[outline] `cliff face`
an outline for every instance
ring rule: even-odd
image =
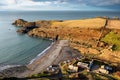
[[[95,40],[96,42],[99,38],[100,34],[100,30],[98,29],[88,29],[74,28],[42,28],[44,27],[40,28],[34,29],[27,34],[31,36],[41,37],[45,37],[42,35],[47,35],[48,39],[49,38],[55,39],[58,34],[60,40],[61,39],[67,39],[73,42],[75,42],[79,44],[80,43],[84,43],[88,44],[95,45],[94,42]]]

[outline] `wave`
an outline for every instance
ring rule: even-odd
[[[6,69],[17,67],[20,67],[22,65],[0,65],[0,71],[2,71]]]
[[[33,59],[31,60],[29,64],[31,64],[36,60],[49,49],[50,49],[50,47],[55,43],[53,42],[52,41],[51,45],[44,50],[40,53]]]

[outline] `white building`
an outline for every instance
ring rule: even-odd
[[[84,68],[88,68],[88,64],[86,63],[79,62],[78,61],[77,66]]]

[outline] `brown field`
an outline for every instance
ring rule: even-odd
[[[107,28],[112,29],[120,29],[120,20],[109,20],[108,23]]]
[[[97,57],[102,60],[104,60],[110,62],[112,63],[110,64],[114,63],[119,64],[120,60],[120,52],[118,51],[111,51],[107,49],[103,49],[101,52],[103,53],[99,55],[101,56]]]
[[[73,27],[72,28],[76,27],[83,28],[100,28],[104,26],[106,21],[106,19],[98,18],[91,18],[93,19],[89,19],[77,20],[69,20],[61,22],[54,22],[52,25],[52,27],[71,27],[69,28]]]

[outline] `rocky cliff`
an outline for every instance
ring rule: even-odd
[[[50,25],[54,22],[62,22],[62,20],[49,20],[51,21],[44,20],[40,20],[33,22],[28,22],[22,19],[17,19],[19,20],[15,20],[15,22],[11,23],[14,25],[18,27],[23,27],[19,29],[18,28],[17,32],[22,33],[26,33],[30,31],[35,28],[42,27],[47,27],[45,28],[52,26]]]

